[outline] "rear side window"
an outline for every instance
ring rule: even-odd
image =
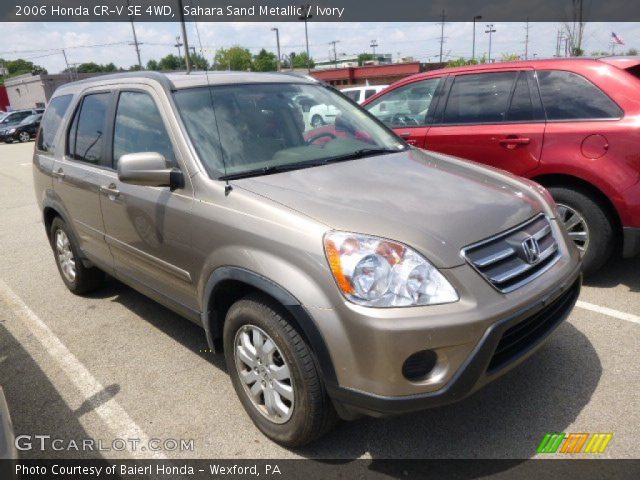
[[[385,124],[393,128],[422,126],[428,124],[436,102],[432,102],[442,78],[432,78],[411,83],[389,91],[366,106],[367,110]]]
[[[580,75],[571,72],[554,70],[547,71],[537,71],[537,75],[540,89],[541,97],[546,114],[548,120],[579,120],[602,119],[614,119],[622,117],[623,111],[608,96],[592,83]]]
[[[38,150],[45,152],[53,152],[55,145],[53,144],[57,131],[73,97],[72,95],[64,95],[53,98],[50,102],[41,122],[37,146]]]
[[[96,93],[85,96],[82,100],[82,104],[77,111],[70,130],[67,145],[67,154],[75,160],[90,163],[96,165],[104,164],[104,136],[107,113],[111,93]]]
[[[353,90],[351,91],[347,91],[343,92],[347,97],[356,102],[360,101],[359,100],[360,95],[360,91],[358,90]]]
[[[443,116],[443,123],[455,124],[501,123],[507,121],[507,113],[509,106],[509,100],[517,72],[497,72],[495,73],[488,73],[457,76],[452,85]]]
[[[507,120],[512,122],[521,121],[531,121],[535,119],[534,108],[526,74],[524,72],[519,75],[514,91],[509,110]]]
[[[367,99],[374,95],[376,92],[376,90],[374,89],[369,89],[365,90],[365,99]]]
[[[159,111],[152,97],[143,92],[124,92],[120,93],[114,127],[113,150],[113,165],[116,169],[120,157],[125,154],[143,152],[156,152],[162,154],[170,164],[175,165],[176,162],[173,149]]]

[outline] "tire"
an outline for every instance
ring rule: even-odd
[[[233,304],[227,314],[223,331],[226,365],[236,392],[247,413],[260,431],[272,440],[286,447],[297,447],[310,443],[331,429],[337,422],[338,418],[332,403],[327,394],[311,351],[305,341],[287,320],[287,314],[278,304],[263,296],[252,294]],[[290,378],[278,382],[294,394],[289,400],[283,396],[277,397],[288,412],[277,417],[269,412],[266,406],[268,393],[267,386],[271,378],[275,386],[278,375],[276,368],[280,369],[287,366]],[[251,368],[238,353],[238,348],[244,348],[243,337],[253,347],[260,345],[253,335],[255,331],[260,331],[265,346],[270,339],[275,346],[270,355],[262,353],[262,363],[254,362],[255,368]],[[248,389],[257,387],[258,393],[253,401]],[[251,353],[246,347],[244,352]],[[240,375],[247,376],[245,381]]]
[[[4,141],[6,144],[10,144],[13,143],[13,139],[7,138],[9,139],[5,139]]]
[[[79,295],[88,293],[97,289],[103,283],[105,276],[104,272],[95,267],[85,267],[80,259],[80,251],[73,235],[70,233],[67,225],[60,217],[56,217],[52,223],[50,233],[51,244],[56,262],[61,278],[69,290],[75,294]],[[70,271],[70,267],[73,267],[73,276]]]
[[[311,120],[311,126],[314,128],[318,128],[324,125],[325,125],[325,123],[321,116],[316,114],[316,115],[313,116]]]
[[[594,197],[583,191],[564,187],[550,187],[549,191],[558,205],[563,222],[574,219],[571,214],[576,212],[585,220],[588,242],[585,249],[584,241],[576,241],[576,245],[580,249],[583,260],[583,271],[586,275],[594,273],[604,265],[613,253],[615,242],[614,226],[605,209]],[[584,229],[579,226],[573,226],[569,223],[568,234],[575,241]]]
[[[23,143],[28,142],[31,138],[31,137],[28,132],[21,132],[18,134],[18,138],[19,142]]]

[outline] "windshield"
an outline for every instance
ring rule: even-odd
[[[380,125],[365,112],[331,89],[319,85],[297,84],[244,84],[191,88],[177,91],[174,95],[179,110],[199,157],[213,177],[247,176],[318,165],[325,163],[404,149],[406,145],[392,133]]]
[[[40,114],[34,114],[36,115],[31,115],[22,120],[20,124],[23,125],[25,125],[33,123],[37,121],[41,116]]]

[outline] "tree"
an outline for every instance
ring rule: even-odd
[[[152,59],[148,61],[146,65],[146,69],[151,71],[155,71],[159,70],[159,65],[157,61],[153,59]]]
[[[312,58],[309,58],[306,52],[302,52],[297,54],[293,53],[293,67],[302,69],[303,68],[314,68],[315,64]]]
[[[519,55],[515,53],[503,53],[501,57],[501,60],[504,62],[509,61],[513,61],[520,60],[520,55]]]
[[[131,65],[128,70],[131,71],[139,71],[143,69],[137,64],[133,65]]]
[[[358,65],[361,66],[365,64],[365,62],[374,60],[374,56],[372,54],[368,53],[362,53],[358,55]]]
[[[208,70],[210,67],[209,63],[205,57],[199,54],[195,53],[191,53],[189,57],[190,57],[190,62],[192,70]]]
[[[631,56],[637,56],[638,54],[638,50],[634,48],[630,48],[627,52],[626,55]]]
[[[452,61],[447,62],[446,67],[458,67],[470,65],[484,64],[487,63],[487,58],[488,57],[484,56],[479,59],[466,59],[461,57],[455,60],[450,60]]]
[[[265,49],[261,49],[259,53],[254,57],[253,62],[253,66],[252,70],[260,72],[277,71],[277,59],[276,55],[271,52],[267,52]]]
[[[5,60],[0,58],[0,64],[8,71],[4,78],[8,78],[20,75],[27,74],[38,74],[42,73],[45,74],[48,72],[42,67],[34,64],[30,61],[22,59],[10,60]]]
[[[234,46],[227,49],[222,48],[217,51],[214,60],[214,65],[216,70],[223,70],[246,71],[251,69],[252,63],[252,57],[249,50],[238,46]]]
[[[171,71],[182,70],[186,68],[183,57],[180,58],[173,54],[169,54],[161,59],[158,63],[158,70],[163,71]]]

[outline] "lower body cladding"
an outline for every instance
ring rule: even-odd
[[[395,330],[375,333],[359,342],[369,354],[355,363],[369,365],[368,378],[361,378],[363,368],[350,365],[346,372],[336,369],[337,382],[327,381],[327,389],[340,416],[345,419],[353,419],[363,415],[378,417],[422,410],[459,401],[510,370],[536,351],[547,337],[569,316],[579,296],[582,280],[579,265],[575,265],[567,275],[565,266],[565,274],[555,280],[552,287],[535,296],[528,302],[501,316],[491,318],[490,323],[476,321],[475,329],[472,324],[453,325],[438,334],[438,328],[423,332]],[[343,381],[348,376],[352,382],[358,382],[355,388]],[[448,336],[448,347],[443,343]],[[469,337],[475,338],[471,343]]]

